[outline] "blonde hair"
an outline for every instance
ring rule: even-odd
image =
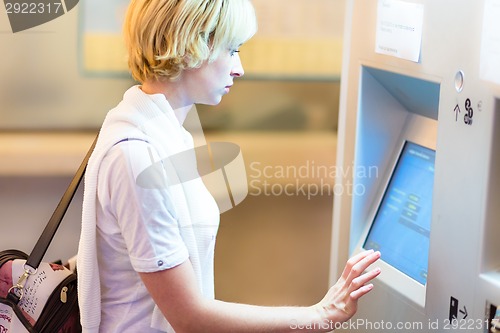
[[[134,79],[142,83],[148,79],[168,78],[173,81],[180,76],[183,70],[200,67],[204,61],[214,61],[221,51],[237,48],[255,34],[257,27],[254,9],[250,0],[132,0],[127,11],[124,28],[124,34],[128,55],[129,68]]]

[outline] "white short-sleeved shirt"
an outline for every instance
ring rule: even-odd
[[[183,240],[170,191],[166,188],[144,188],[137,180],[138,176],[151,166],[151,159],[160,159],[150,144],[140,140],[130,140],[119,143],[112,148],[102,160],[98,175],[97,200],[97,246],[101,288],[101,311],[102,315],[100,332],[132,332],[151,333],[160,331],[150,328],[154,303],[137,272],[153,272],[174,267],[189,259],[188,250]],[[190,181],[186,184],[190,189],[186,198],[195,232],[199,258],[201,262],[202,277],[211,285],[213,297],[213,259],[216,235],[219,222],[219,211],[212,196],[199,178]]]

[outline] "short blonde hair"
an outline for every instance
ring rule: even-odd
[[[175,80],[180,76],[183,70],[200,67],[204,61],[214,61],[223,49],[236,49],[255,34],[257,27],[255,12],[250,0],[132,0],[127,11],[124,28],[124,34],[128,55],[129,68],[134,79],[142,83],[146,80],[164,78]]]

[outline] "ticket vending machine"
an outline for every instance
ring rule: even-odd
[[[500,0],[459,0],[451,1],[419,0],[353,0],[348,2],[344,46],[338,138],[336,185],[334,200],[330,283],[334,283],[340,275],[346,261],[351,255],[364,249],[381,250],[381,275],[375,282],[375,289],[360,302],[357,315],[339,331],[377,332],[495,332],[495,325],[500,330],[500,249],[500,22]]]

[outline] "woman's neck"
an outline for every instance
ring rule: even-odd
[[[160,94],[164,95],[166,99],[174,111],[176,117],[181,125],[183,124],[186,118],[189,111],[192,107],[193,103],[189,100],[185,94],[186,90],[181,87],[181,82],[177,81],[173,82],[166,80],[149,79],[151,80],[147,80],[142,84],[141,89],[144,93],[151,95]]]

